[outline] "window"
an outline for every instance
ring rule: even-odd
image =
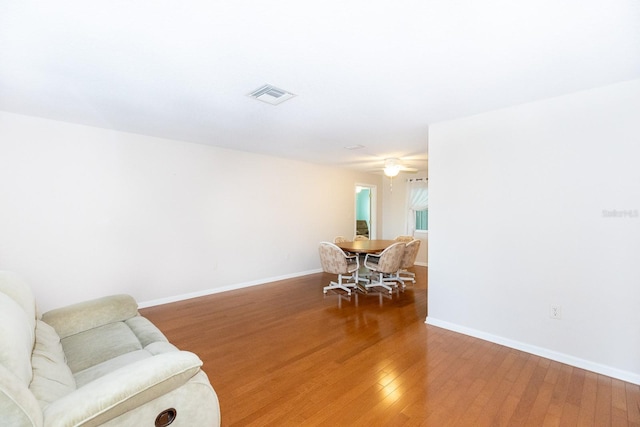
[[[415,213],[415,225],[416,223],[415,230],[418,231],[428,231],[428,209],[417,211]]]
[[[407,210],[408,214],[407,219],[407,234],[412,235],[416,231],[428,231],[428,182],[426,178],[408,179],[407,204]]]

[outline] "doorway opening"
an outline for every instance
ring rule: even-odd
[[[377,190],[376,186],[368,184],[355,184],[355,229],[354,236],[358,235],[362,235],[370,239],[376,239],[376,206]]]

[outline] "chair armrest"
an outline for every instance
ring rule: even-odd
[[[347,255],[346,258],[348,260],[354,260],[359,263],[359,255],[357,254],[353,254],[351,255]]]
[[[137,304],[135,300],[129,295],[114,295],[79,303],[46,312],[42,316],[42,320],[54,328],[61,339],[78,333],[111,323],[116,322],[123,321],[138,315]]]
[[[44,415],[46,425],[74,426],[78,425],[97,426],[140,406],[183,385],[199,372],[202,362],[195,354],[184,351],[172,351],[141,360],[116,370],[79,388],[45,408]]]
[[[371,261],[372,262],[377,264],[378,263],[380,258],[380,254],[366,254],[364,261],[365,265],[369,261],[370,257],[372,258]]]

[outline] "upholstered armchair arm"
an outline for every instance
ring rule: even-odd
[[[79,303],[47,312],[42,315],[42,320],[54,328],[61,339],[75,334],[107,324],[126,320],[138,315],[137,304],[135,300],[129,295],[114,295]]]
[[[183,385],[197,374],[202,364],[201,360],[194,354],[186,351],[173,351],[164,353],[127,365],[93,381],[45,407],[44,412],[45,425],[58,426],[97,426],[140,406]]]

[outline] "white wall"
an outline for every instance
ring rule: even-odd
[[[317,242],[352,233],[354,221],[354,186],[356,182],[379,185],[380,177],[305,163],[177,141],[161,139],[0,112],[0,269],[13,270],[23,275],[31,282],[42,310],[112,293],[130,293],[142,304],[248,285],[320,270]]]
[[[430,238],[428,323],[459,331],[640,384],[640,202],[640,80],[628,82],[434,125],[430,129]],[[562,306],[562,320],[549,318],[550,305]],[[615,210],[625,216],[607,217],[602,212]]]
[[[384,177],[382,181],[382,190],[384,201],[382,208],[383,222],[383,232],[382,239],[393,239],[400,235],[407,235],[407,194],[408,190],[407,179],[412,178],[426,178],[426,175],[416,174],[401,173],[391,181],[388,177]],[[419,231],[414,233],[414,238],[421,240],[419,251],[416,260],[416,265],[427,266],[428,254],[428,232],[421,232]]]

